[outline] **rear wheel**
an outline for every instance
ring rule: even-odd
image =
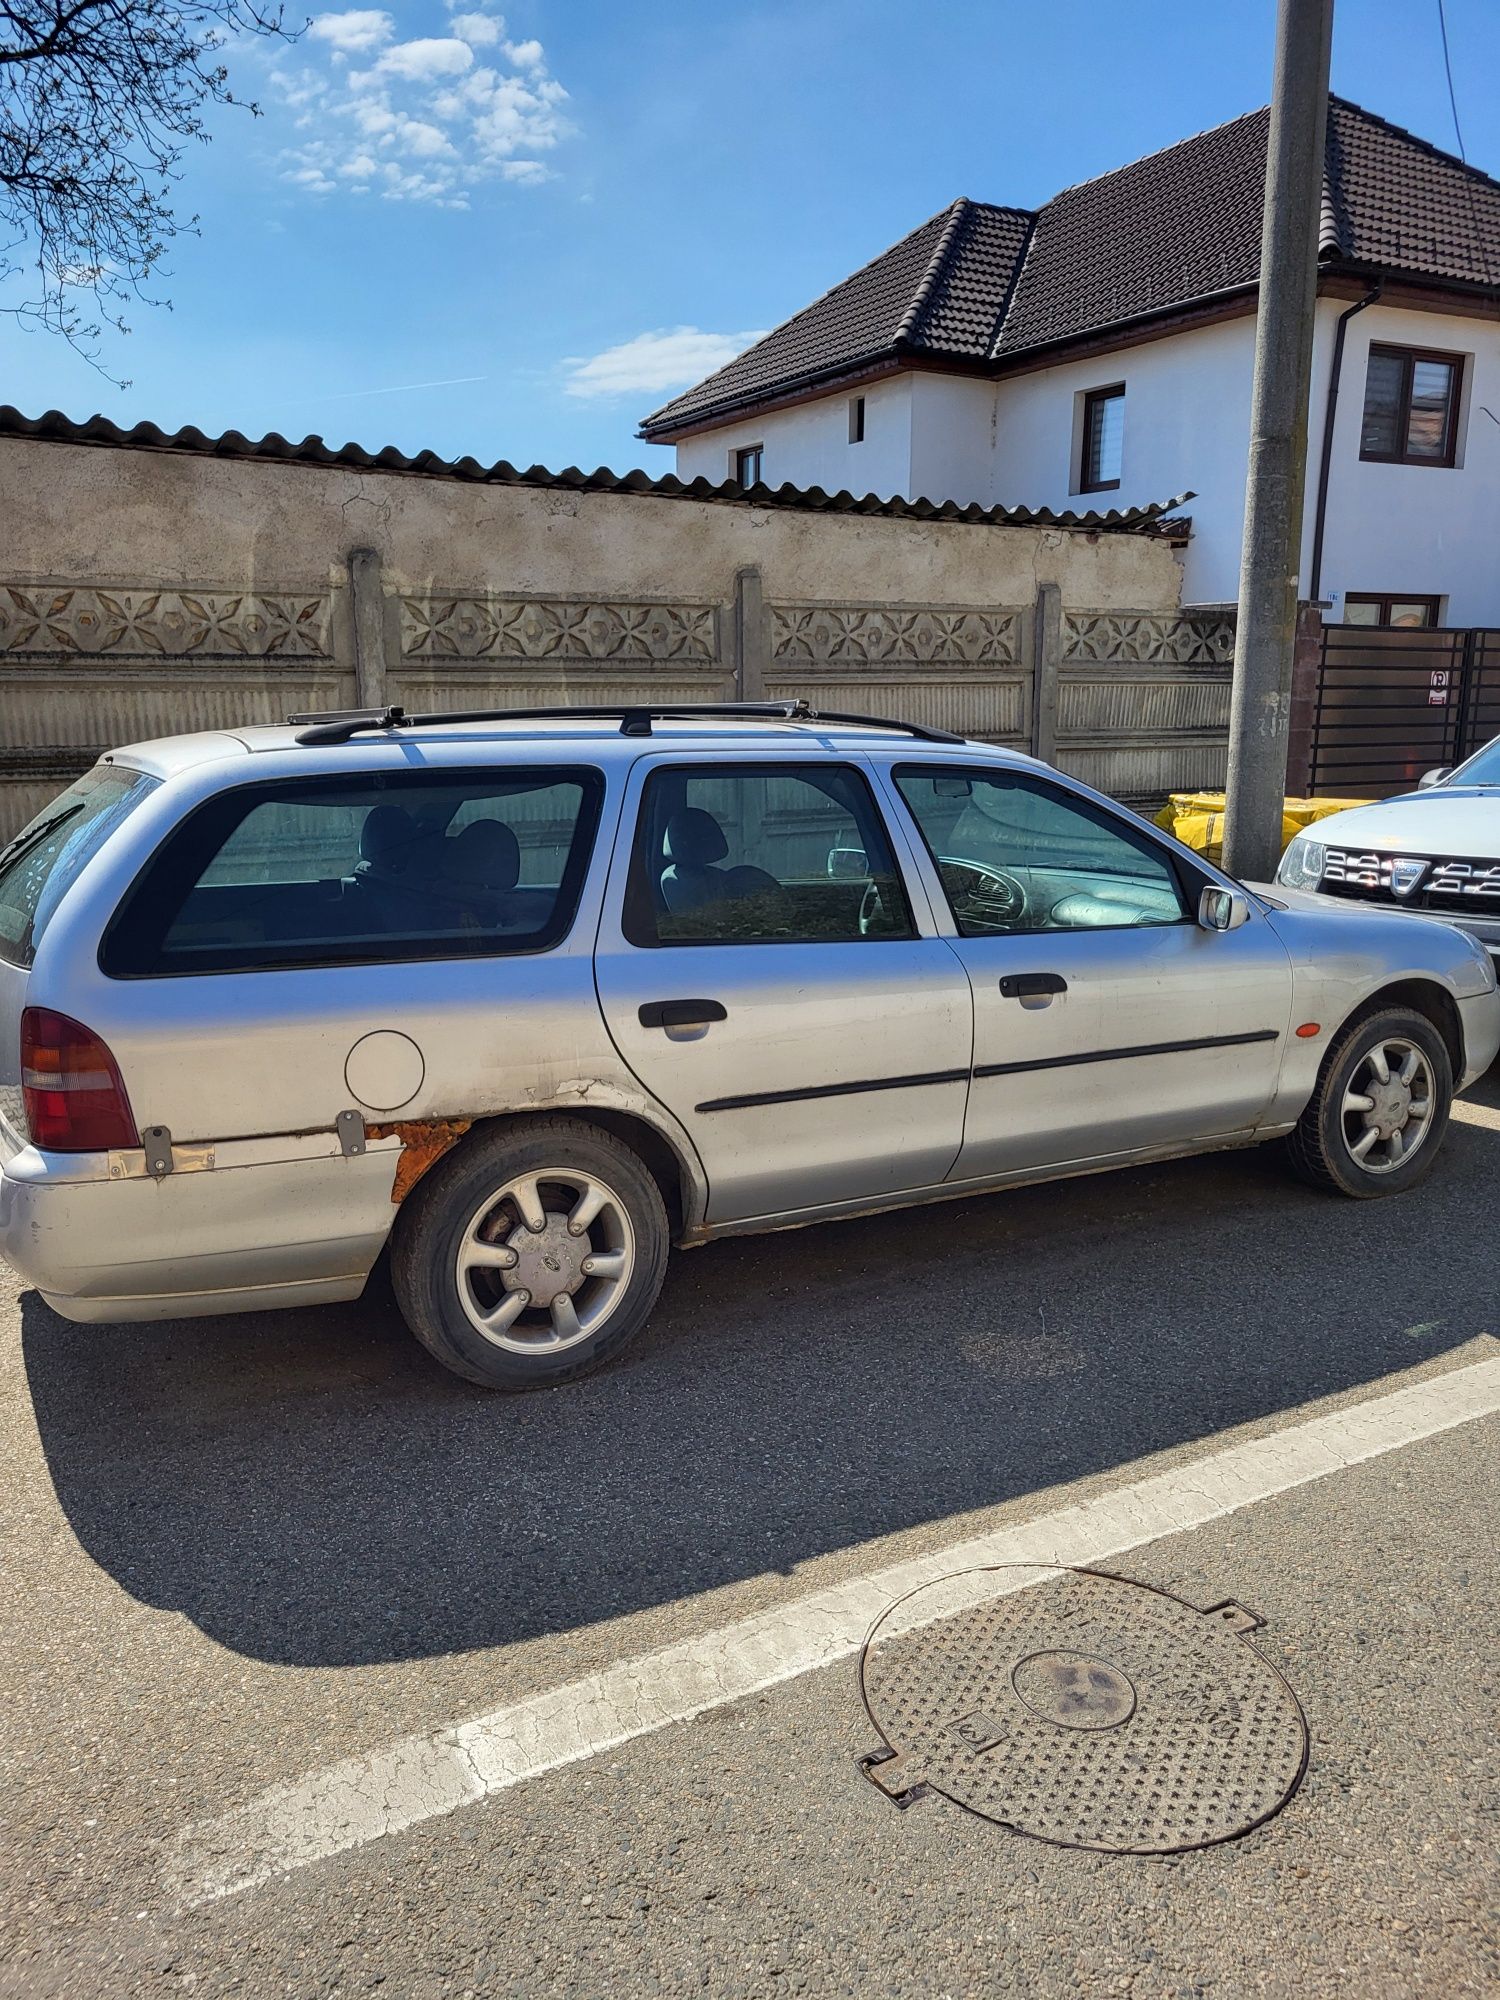
[[[660,1190],[639,1156],[610,1133],[560,1117],[492,1129],[466,1141],[424,1177],[402,1208],[394,1235],[391,1276],[402,1313],[414,1334],[448,1369],[485,1386],[514,1390],[571,1380],[615,1356],[644,1325],[661,1288],[669,1244],[669,1225]]]
[[[1344,1031],[1326,1058],[1313,1096],[1286,1144],[1293,1169],[1311,1184],[1361,1199],[1404,1192],[1424,1179],[1434,1164],[1448,1123],[1453,1087],[1451,1060],[1443,1038],[1426,1017],[1406,1008],[1388,1008],[1355,1021]]]

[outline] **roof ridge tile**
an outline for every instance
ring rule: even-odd
[[[967,198],[959,197],[950,205],[945,222],[922,278],[908,305],[896,330],[895,342],[898,347],[910,343],[929,303],[936,284],[966,219],[969,206]]]

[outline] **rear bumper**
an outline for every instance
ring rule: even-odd
[[[242,1142],[233,1153],[303,1147],[301,1156],[220,1161],[212,1148],[182,1149],[183,1165],[159,1180],[146,1176],[141,1154],[58,1155],[23,1146],[0,1161],[0,1253],[63,1317],[87,1321],[144,1320],[299,1305],[357,1296],[390,1231],[396,1146],[375,1145],[358,1157],[329,1154],[326,1134],[310,1156],[304,1140]]]

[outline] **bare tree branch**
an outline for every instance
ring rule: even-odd
[[[19,285],[35,294],[0,306],[0,312],[59,335],[101,371],[105,328],[128,332],[122,313],[132,299],[160,305],[147,289],[172,238],[196,229],[197,217],[179,219],[171,201],[187,144],[207,141],[203,114],[213,104],[240,105],[256,116],[259,107],[235,96],[218,53],[235,34],[294,39],[307,23],[289,29],[280,0],[0,0],[0,300],[8,301]]]

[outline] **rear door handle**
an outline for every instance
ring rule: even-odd
[[[1038,972],[1002,976],[999,981],[999,990],[1002,997],[1019,998],[1067,992],[1067,982],[1063,976],[1054,973]]]
[[[679,1027],[702,1026],[727,1019],[727,1009],[715,999],[688,998],[641,1003],[637,1016],[643,1027]]]

